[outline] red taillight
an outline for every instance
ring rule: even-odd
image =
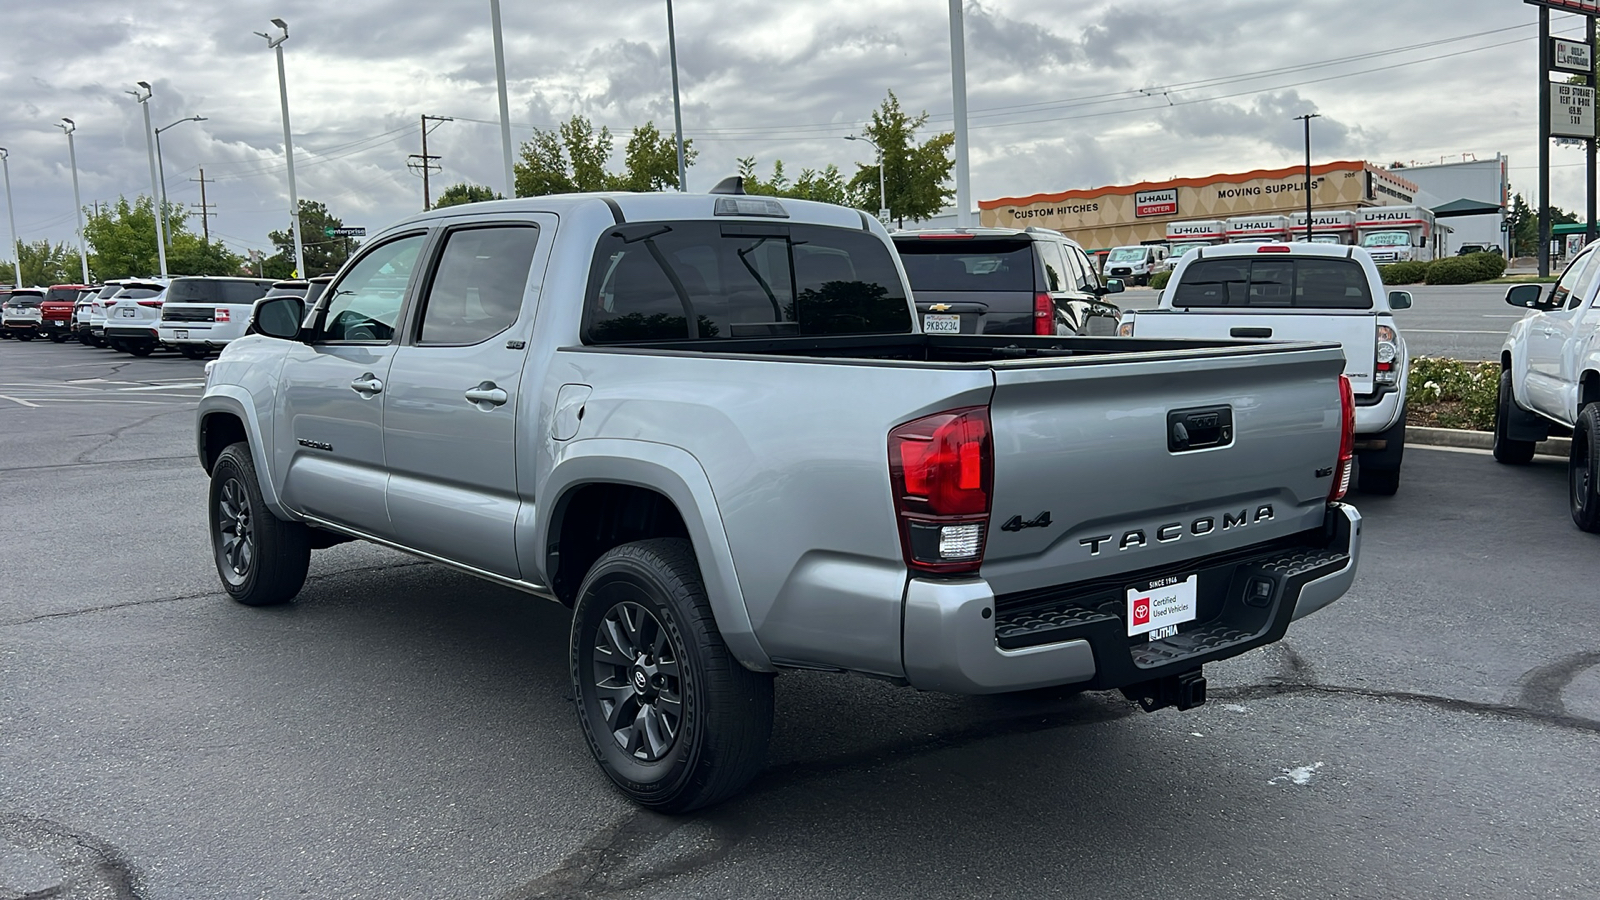
[[[1290,246],[1279,244],[1262,244],[1257,247],[1257,253],[1286,253],[1291,252]]]
[[[162,300],[137,300],[138,305],[153,308],[160,308],[164,305]]]
[[[990,511],[993,454],[988,407],[970,407],[932,415],[898,426],[889,433],[890,472],[905,561],[915,571],[944,574],[975,572],[981,565]]]
[[[1034,299],[1034,323],[1033,334],[1038,335],[1055,335],[1055,323],[1054,319],[1055,309],[1051,294],[1044,292],[1037,292]]]
[[[1328,497],[1330,503],[1341,500],[1347,495],[1351,479],[1354,455],[1355,411],[1354,395],[1351,383],[1347,376],[1340,374],[1339,379],[1341,406],[1341,441],[1339,455],[1333,474],[1333,484]]]

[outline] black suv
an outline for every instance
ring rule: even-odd
[[[1032,226],[1024,230],[997,228],[972,228],[900,231],[892,235],[910,282],[925,333],[1049,335],[1114,335],[1122,311],[1103,297],[1124,290],[1121,282],[1112,278],[1103,285],[1082,247],[1059,232]]]

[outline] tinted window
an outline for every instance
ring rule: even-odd
[[[39,306],[42,301],[42,297],[38,295],[31,295],[13,294],[6,303],[14,308],[34,308]]]
[[[167,300],[176,303],[207,303],[248,305],[263,297],[271,285],[269,281],[197,280],[176,280],[168,287]]]
[[[80,293],[80,288],[51,288],[46,291],[44,299],[51,302],[62,301],[71,301],[76,300]]]
[[[157,288],[145,287],[131,287],[120,290],[115,296],[116,300],[135,300],[152,298],[161,294],[161,290]]]
[[[905,292],[889,250],[868,232],[820,226],[735,222],[628,223],[605,234],[597,248],[588,288],[586,340],[596,343],[674,339],[911,332],[912,322]]]
[[[1179,307],[1216,307],[1370,309],[1374,303],[1361,265],[1348,259],[1273,257],[1238,257],[1195,261],[1188,267],[1174,293],[1173,305]]]
[[[1078,285],[1082,291],[1093,293],[1100,285],[1095,267],[1084,252],[1075,246],[1066,251],[1073,262],[1074,271],[1081,273],[1081,279]]]
[[[123,289],[123,285],[119,284],[114,284],[103,287],[98,293],[98,299],[108,299],[114,296]]]
[[[1594,279],[1595,270],[1600,270],[1593,262],[1599,257],[1594,251],[1580,256],[1573,261],[1559,279],[1552,293],[1552,299],[1557,305],[1572,308],[1581,303],[1581,299]]]
[[[321,337],[329,341],[387,342],[392,338],[411,273],[425,237],[419,234],[405,237],[380,245],[356,261],[335,286],[327,305]]]
[[[948,291],[1034,291],[1033,242],[1026,240],[989,241],[979,240],[905,239],[894,242],[913,290]]]
[[[1070,272],[1069,263],[1062,251],[1062,246],[1048,241],[1042,241],[1035,244],[1044,270],[1046,289],[1052,292],[1060,292],[1072,290],[1078,280]]]
[[[459,230],[449,234],[427,294],[418,339],[420,343],[476,344],[508,328],[519,315],[538,233],[535,227],[497,227]]]
[[[263,296],[268,298],[282,296],[288,296],[305,297],[307,292],[307,283],[280,283],[271,287]]]

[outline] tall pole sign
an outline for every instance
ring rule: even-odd
[[[1555,136],[1586,143],[1587,177],[1587,240],[1594,240],[1596,232],[1596,86],[1600,84],[1600,75],[1594,50],[1596,32],[1595,17],[1600,15],[1600,0],[1523,0],[1539,7],[1539,102],[1540,122],[1538,241],[1539,274],[1544,277],[1550,273],[1550,142]],[[1550,13],[1551,9],[1587,17],[1586,42],[1552,39],[1550,33]],[[1581,76],[1586,84],[1566,83],[1572,75]],[[1563,76],[1560,81],[1551,82],[1552,74]]]

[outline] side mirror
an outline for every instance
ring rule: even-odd
[[[1392,310],[1400,310],[1412,308],[1412,295],[1407,291],[1391,291],[1388,295],[1388,299],[1389,305]]]
[[[1505,298],[1506,303],[1515,307],[1533,309],[1543,309],[1544,305],[1542,301],[1543,287],[1537,284],[1521,284],[1510,287],[1507,292]]]
[[[304,316],[304,302],[302,298],[293,296],[279,296],[258,301],[254,306],[251,319],[251,325],[257,332],[270,337],[293,340],[299,336],[301,322]]]
[[[1125,286],[1121,280],[1116,278],[1107,279],[1102,289],[1096,293],[1102,296],[1109,294],[1121,293],[1125,290]]]

